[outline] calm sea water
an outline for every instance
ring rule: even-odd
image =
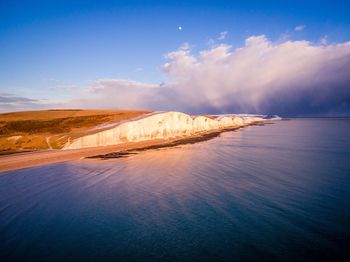
[[[206,261],[305,261],[325,259],[332,261],[350,259],[350,120],[338,119],[295,119],[288,121],[277,121],[273,124],[249,127],[235,132],[230,132],[210,141],[175,148],[144,152],[127,158],[108,160],[84,160],[51,165],[0,174],[0,260],[47,261]]]

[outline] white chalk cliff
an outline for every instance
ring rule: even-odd
[[[257,117],[222,116],[218,117],[192,116],[178,112],[162,112],[158,113],[155,113],[134,119],[100,131],[97,130],[91,134],[84,135],[66,143],[63,149],[75,149],[93,147],[113,145],[129,142],[135,142],[156,139],[178,138],[224,129],[240,127],[254,123],[264,121],[264,119]]]

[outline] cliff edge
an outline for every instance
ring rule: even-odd
[[[237,128],[264,121],[265,119],[258,117],[224,116],[192,116],[179,112],[159,112],[141,116],[135,119],[119,123],[112,127],[101,130],[97,129],[92,132],[74,139],[70,139],[63,147],[63,149],[76,149],[94,147],[107,146],[120,144],[128,142],[137,142],[157,139],[180,138],[196,135],[202,133],[206,133],[224,129]]]

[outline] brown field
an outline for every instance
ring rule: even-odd
[[[48,149],[59,149],[67,142],[69,138],[73,138],[77,137],[95,126],[107,123],[117,122],[133,118],[150,112],[148,111],[124,110],[85,110],[74,109],[70,110],[53,110],[31,111],[7,113],[0,114],[0,154],[8,154],[14,152],[18,152],[31,150]]]

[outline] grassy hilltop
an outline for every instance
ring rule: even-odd
[[[148,111],[124,110],[83,110],[74,109],[70,110],[53,110],[31,111],[7,113],[0,114],[0,154],[4,154],[13,152],[42,149],[59,149],[67,142],[69,138],[74,138],[94,127],[102,124],[121,121],[136,117],[143,114],[148,113]]]

